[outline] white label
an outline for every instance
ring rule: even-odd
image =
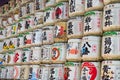
[[[120,37],[116,35],[117,36],[107,36],[103,37],[102,46],[103,46],[102,49],[102,55],[120,55],[119,53],[120,51],[120,44],[119,46],[120,42]]]
[[[83,38],[83,40],[82,39],[81,52],[82,52],[82,57],[99,57],[99,54],[100,54],[100,40],[99,40],[100,38],[98,38],[98,39],[97,38],[95,39],[93,38],[93,39],[90,39],[90,38]],[[92,38],[92,37],[91,37]],[[87,40],[88,39],[88,40]],[[97,40],[96,40],[97,39]]]
[[[70,36],[74,35],[72,36],[78,36],[83,34],[83,19],[81,18],[79,19],[72,19],[68,21],[67,26],[68,30],[67,28],[67,35],[72,35]]]
[[[67,59],[71,58],[78,59],[80,58],[80,42],[75,42],[77,41],[74,42],[70,41],[72,42],[68,42],[67,53]]]
[[[91,8],[99,7],[103,7],[103,0],[85,0],[85,9],[89,8],[93,7]]]
[[[69,11],[70,13],[77,12],[84,12],[85,1],[83,0],[70,0],[69,3],[70,8],[69,6]]]
[[[102,12],[93,12],[96,14],[89,15],[85,17],[84,22],[85,23],[84,26],[84,33],[91,32],[95,33],[96,32],[102,32]]]

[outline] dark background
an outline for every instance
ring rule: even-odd
[[[0,6],[1,6],[8,3],[10,1],[8,0],[0,0]]]

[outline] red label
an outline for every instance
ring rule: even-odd
[[[19,71],[18,67],[15,66],[14,68],[14,72],[16,72],[16,75],[15,73],[14,78],[17,78],[19,75]]]
[[[31,44],[31,40],[26,40],[26,44]]]
[[[95,65],[90,62],[84,62],[82,65],[82,69],[86,67],[89,69],[89,75],[91,76],[90,79],[91,80],[95,80],[95,79],[97,75],[97,70],[95,66]]]
[[[15,64],[19,59],[19,55],[20,54],[16,53],[14,59]]]

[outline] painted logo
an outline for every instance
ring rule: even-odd
[[[72,71],[69,67],[65,67],[67,68],[64,68],[64,80],[68,80],[68,79],[70,75],[70,71]]]
[[[60,53],[59,49],[55,48],[53,48],[52,51],[52,60],[54,60],[58,59],[59,55],[60,57]]]
[[[97,75],[97,70],[94,64],[90,62],[84,62],[82,65],[82,74],[81,72],[82,75],[81,80],[95,80]]]
[[[56,26],[55,29],[55,37],[56,37],[60,38],[64,36],[65,32],[64,27],[62,26]]]

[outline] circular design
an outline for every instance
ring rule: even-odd
[[[14,78],[17,78],[18,76],[18,71],[19,71],[17,67],[15,65],[14,70],[14,74],[15,72]]]
[[[89,62],[84,62],[82,65],[82,71],[85,72],[83,71],[88,71],[88,74],[90,74],[86,77],[89,77],[90,80],[96,80],[97,74],[97,69],[95,65],[93,63]],[[85,77],[82,76],[81,78],[83,79]],[[90,76],[91,76],[91,77],[90,78]]]
[[[57,48],[53,48],[52,51],[52,60],[54,60],[58,59],[59,55],[60,57],[60,53],[59,50]]]

